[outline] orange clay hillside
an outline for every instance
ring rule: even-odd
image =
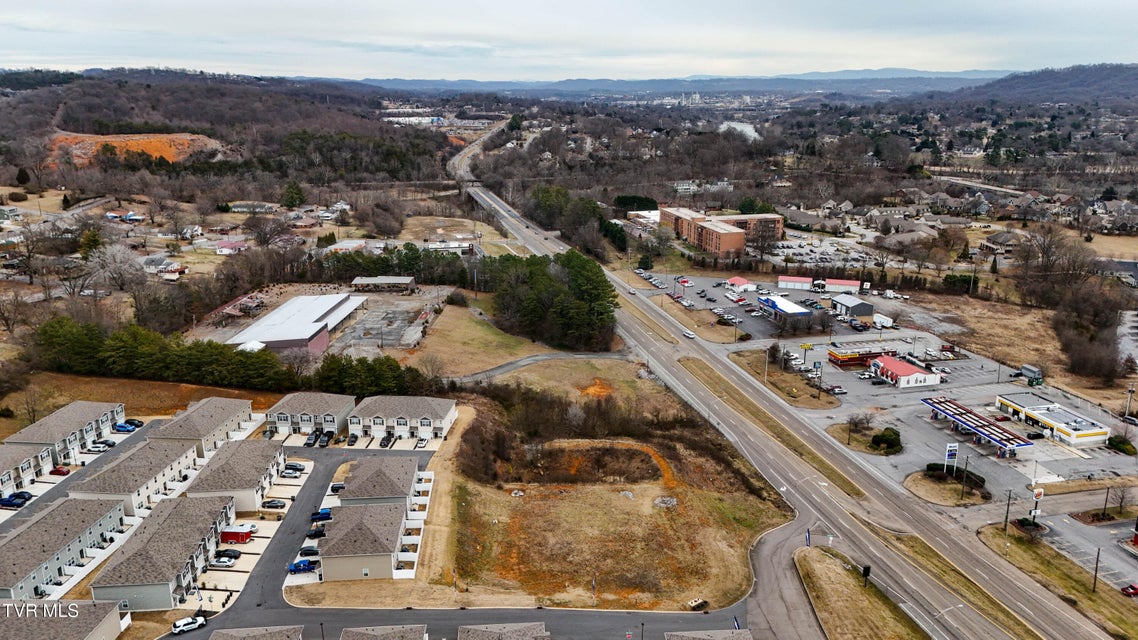
[[[127,151],[144,152],[154,157],[161,157],[171,162],[180,161],[199,151],[220,151],[224,145],[220,142],[203,135],[186,133],[164,134],[142,134],[96,135],[62,132],[52,136],[53,155],[64,147],[69,148],[76,167],[84,167],[90,164],[96,153],[104,144],[111,144],[117,149],[120,155]]]

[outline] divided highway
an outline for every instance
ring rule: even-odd
[[[965,603],[921,569],[891,550],[853,516],[893,529],[918,535],[1043,636],[1060,640],[1109,637],[1095,625],[982,545],[971,530],[933,511],[864,464],[831,439],[807,425],[804,418],[718,351],[698,341],[680,338],[684,327],[643,297],[626,295],[627,288],[613,273],[605,271],[621,296],[622,305],[630,305],[655,318],[676,340],[676,344],[660,341],[624,310],[617,311],[618,331],[632,349],[644,357],[654,372],[726,435],[797,511],[796,520],[763,536],[751,554],[756,579],[753,591],[746,601],[747,624],[757,638],[817,639],[824,638],[790,560],[793,550],[805,544],[808,528],[815,542],[824,541],[847,554],[854,562],[872,565],[872,580],[934,638],[1007,638],[1009,634]],[[842,471],[864,490],[868,496],[857,502],[826,482],[813,468],[722,402],[713,389],[708,389],[677,363],[681,357],[701,358],[825,457],[837,462]],[[453,174],[468,184],[467,192],[482,206],[497,216],[504,227],[536,255],[567,251],[568,246],[523,219],[512,207],[473,180],[468,164],[479,147],[474,142],[451,162]]]

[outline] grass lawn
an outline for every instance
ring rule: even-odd
[[[1044,542],[1033,542],[1014,527],[1010,527],[1005,549],[1003,524],[986,526],[978,532],[979,538],[992,550],[1006,555],[1008,561],[1032,577],[1040,584],[1075,608],[1116,638],[1138,638],[1138,617],[1135,613],[1134,603],[1120,593],[1118,589],[1100,580],[1097,591],[1092,591],[1093,576],[1086,570]]]
[[[422,367],[423,359],[429,355],[436,357],[443,364],[441,373],[444,377],[468,375],[494,367],[530,355],[555,352],[555,350],[529,339],[511,335],[496,328],[487,320],[477,316],[468,308],[447,305],[440,316],[432,325],[418,348],[404,351],[392,350],[401,363]]]
[[[826,428],[826,432],[839,442],[852,450],[873,455],[885,455],[883,450],[872,447],[872,437],[881,433],[884,429],[869,429],[862,431],[855,430],[851,435],[849,423],[835,423]]]
[[[971,486],[966,489],[961,497],[961,483],[954,480],[949,482],[940,482],[926,477],[921,470],[908,476],[903,483],[908,490],[925,501],[944,506],[969,506],[989,502],[981,496],[980,492]]]
[[[1048,483],[1041,483],[1037,485],[1045,489],[1047,495],[1057,495],[1087,491],[1093,491],[1116,486],[1138,487],[1138,476],[1122,476],[1121,477],[1099,478],[1090,480],[1080,479]]]
[[[829,638],[848,640],[878,640],[884,638],[895,640],[929,638],[927,634],[873,583],[864,588],[860,570],[843,555],[825,547],[804,547],[796,550],[793,559],[822,626]]]

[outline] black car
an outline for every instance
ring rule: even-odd
[[[390,446],[394,438],[390,435],[386,435],[381,438],[379,447],[386,448]]]
[[[27,501],[31,501],[34,496],[29,491],[20,491],[12,492],[11,497],[19,498]]]
[[[342,482],[336,482],[331,484],[330,489],[331,493],[336,494],[343,490],[345,488],[345,484]]]
[[[261,508],[266,509],[282,509],[286,507],[286,501],[279,499],[270,499],[268,500],[264,500],[261,504]]]
[[[142,428],[146,423],[137,419],[129,418],[123,421],[123,422],[136,428]]]
[[[321,525],[322,526],[316,526],[309,530],[306,534],[306,538],[313,539],[322,538],[326,536],[325,527]]]
[[[303,446],[307,447],[311,447],[316,445],[317,441],[321,436],[318,432],[314,432],[309,434]]]
[[[283,469],[289,470],[300,471],[302,472],[306,470],[304,464],[295,462],[286,462]]]
[[[319,549],[315,546],[305,546],[300,549],[299,554],[300,557],[311,557],[320,555]]]
[[[318,442],[318,446],[323,448],[329,446],[332,438],[328,433],[326,433],[320,437]]]
[[[222,549],[218,549],[215,553],[215,558],[230,558],[235,560],[241,557],[242,553],[240,550],[232,548],[226,548]]]
[[[358,435],[353,433],[349,437],[347,441],[348,446],[353,446],[357,443],[358,439]]]

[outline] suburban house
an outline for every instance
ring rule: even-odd
[[[275,433],[281,432],[310,434],[315,430],[339,432],[346,426],[348,416],[355,407],[355,400],[353,396],[315,392],[299,392],[287,395],[275,404],[266,414],[267,429]]]
[[[881,356],[870,362],[870,367],[876,375],[888,381],[899,389],[936,385],[941,382],[941,374],[930,372],[909,362],[889,356]]]
[[[980,245],[981,249],[996,254],[1005,254],[1013,252],[1019,247],[1023,239],[1021,235],[1017,233],[1009,231],[1003,231],[988,236],[981,241]]]
[[[446,436],[457,417],[457,408],[454,400],[416,396],[373,396],[365,399],[349,414],[347,424],[349,432],[361,437],[389,435],[398,438],[437,438]]]
[[[151,427],[146,437],[152,440],[176,440],[194,447],[198,458],[204,458],[207,452],[215,451],[220,445],[229,440],[229,432],[239,430],[243,424],[251,421],[251,401],[240,399],[216,397],[209,397],[192,404],[170,421]]]
[[[187,497],[232,496],[236,512],[248,512],[258,510],[265,495],[287,459],[281,441],[259,440],[230,441],[222,445],[186,490]]]
[[[426,625],[397,625],[388,626],[357,628],[344,629],[340,636],[340,640],[424,640],[428,639]]]
[[[298,640],[302,637],[303,625],[296,625],[292,626],[283,626],[214,630],[209,637],[209,640]],[[425,640],[420,637],[414,640]]]
[[[249,245],[243,241],[233,241],[221,240],[216,243],[215,250],[217,255],[231,255],[239,253],[248,249]]]
[[[121,501],[111,500],[56,500],[0,540],[0,556],[6,559],[0,565],[0,599],[27,599],[42,598],[51,594],[81,567],[98,560],[103,549],[124,527],[124,513]]]
[[[414,578],[414,560],[418,554],[401,552],[401,548],[418,548],[422,536],[407,536],[406,508],[404,504],[371,504],[360,506],[333,507],[333,519],[327,528],[327,536],[320,546],[323,581],[406,578]],[[401,555],[406,555],[409,559],[403,560]]]
[[[217,548],[221,529],[234,521],[233,499],[225,497],[194,498],[182,497],[161,502],[140,524],[123,546],[112,554],[91,585],[92,597],[97,600],[111,600],[119,603],[122,610],[145,611],[173,609],[187,598]]]
[[[2,444],[0,448],[0,496],[6,497],[17,491],[24,489],[52,466],[52,456],[50,447],[39,445]]]
[[[37,615],[29,616],[6,615],[0,617],[0,638],[90,640],[111,640],[118,637],[131,623],[130,616],[120,617],[117,601],[59,600],[39,604]],[[22,606],[27,604],[8,600],[0,600],[0,611],[10,606]]]
[[[550,634],[546,631],[544,622],[535,622],[531,623],[515,623],[459,626],[458,631],[458,640],[546,640],[550,638]]]
[[[129,516],[144,515],[140,512],[151,508],[165,498],[180,493],[190,471],[194,469],[195,451],[193,446],[183,441],[173,440],[158,440],[143,442],[124,453],[90,477],[71,485],[68,492],[69,498],[84,499],[116,499],[123,502],[125,514]]]
[[[434,474],[430,471],[420,471],[418,467],[419,461],[416,457],[399,457],[375,456],[360,459],[352,466],[349,476],[344,480],[345,487],[339,494],[341,505],[354,506],[374,504],[399,504],[404,506],[409,519],[422,520],[426,517]]]
[[[125,418],[125,409],[122,403],[75,401],[13,434],[5,440],[5,444],[22,444],[48,446],[52,449],[53,465],[72,465],[79,452],[94,441],[109,434],[112,426]]]

